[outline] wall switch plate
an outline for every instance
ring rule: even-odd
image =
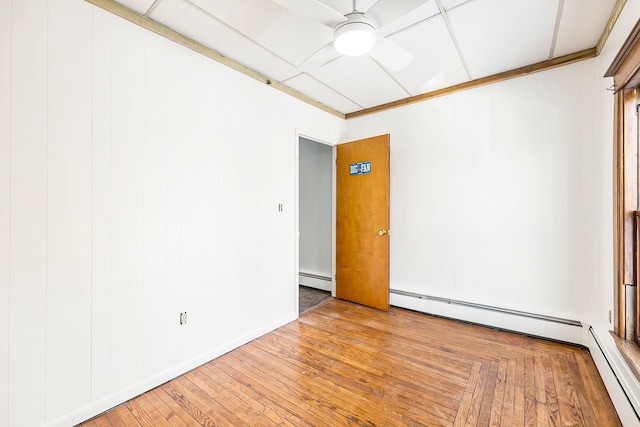
[[[180,325],[188,323],[187,322],[187,311],[180,313]]]

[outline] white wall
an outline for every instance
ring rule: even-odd
[[[300,137],[299,165],[300,241],[299,253],[300,259],[300,271],[328,277],[332,277],[332,228],[332,201],[333,147]],[[330,291],[332,282],[327,282]]]
[[[345,122],[78,0],[24,1],[0,0],[0,426],[70,425],[79,422],[296,317],[294,247],[295,158],[298,129],[333,143],[341,140]],[[188,312],[188,324],[179,326],[179,312]]]
[[[591,235],[600,223],[591,212],[611,203],[592,191],[594,167],[603,168],[598,157],[600,142],[594,128],[596,116],[594,61],[587,61],[557,69],[462,92],[421,103],[348,121],[347,136],[349,140],[385,133],[391,133],[391,288],[400,290],[573,319],[582,318],[584,281],[594,280],[598,254]]]

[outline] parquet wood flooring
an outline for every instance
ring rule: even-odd
[[[333,299],[307,311],[296,320],[82,425],[88,426],[427,426],[620,426],[619,419],[588,351],[581,348],[462,323],[395,308],[386,313],[343,301]]]

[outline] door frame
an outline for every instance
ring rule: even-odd
[[[294,179],[295,183],[294,188],[294,283],[294,309],[297,316],[299,310],[299,306],[300,240],[300,144],[300,138],[328,146],[332,148],[331,174],[332,178],[331,199],[331,284],[331,293],[334,298],[336,290],[335,272],[336,270],[336,148],[338,142],[334,143],[311,136],[307,133],[300,131],[296,129],[295,136],[295,166]]]

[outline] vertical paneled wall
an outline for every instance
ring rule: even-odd
[[[9,343],[9,425],[41,425],[45,420],[46,402],[47,262],[47,138],[47,43],[48,7],[37,0],[11,1],[11,92],[10,219],[10,245],[9,264],[10,272]]]
[[[9,329],[10,274],[9,269],[10,243],[10,178],[11,174],[10,149],[10,138],[11,81],[10,77],[11,73],[11,0],[0,0],[0,425],[5,425],[8,421],[8,383],[9,351],[8,347]]]
[[[90,401],[90,388],[91,360],[87,356],[91,343],[91,235],[92,224],[91,145],[91,38],[91,8],[86,5],[79,7],[66,0],[49,2],[47,6],[47,45],[46,72],[46,122],[41,127],[47,131],[43,139],[46,143],[45,174],[46,210],[45,234],[46,238],[46,278],[45,359],[46,419],[55,419]],[[24,196],[17,187],[11,199],[19,200]],[[26,167],[25,173],[33,173],[32,168]]]
[[[94,11],[92,18],[92,57],[92,95],[91,100],[92,124],[91,147],[92,152],[91,171],[92,199],[91,292],[91,318],[96,320],[91,322],[91,335],[102,339],[92,339],[90,352],[91,374],[90,390],[92,398],[99,399],[109,395],[111,389],[110,369],[105,370],[111,363],[110,345],[111,325],[111,259],[110,232],[111,202],[110,191],[111,147],[112,131],[111,126],[112,108],[111,95],[113,86],[111,79],[112,64],[111,59],[112,45],[111,25],[113,21],[104,14]]]
[[[329,141],[339,141],[345,123],[90,5],[78,0],[24,1],[0,0],[0,426],[73,425],[295,317],[294,240],[294,184],[296,127]],[[187,311],[187,324],[179,325],[179,313]]]

